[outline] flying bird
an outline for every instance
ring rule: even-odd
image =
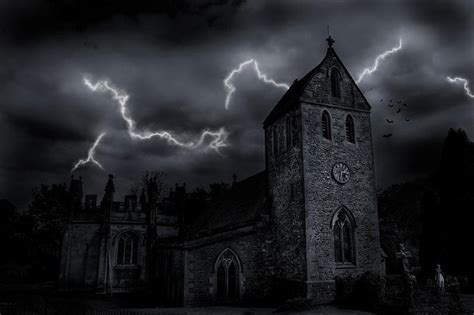
[[[389,119],[386,119],[387,123],[391,123],[389,124],[394,123],[394,121]]]
[[[402,103],[403,106],[407,107],[408,105],[406,103]]]
[[[382,102],[383,102],[383,98],[379,101]]]
[[[398,108],[397,113],[396,111],[397,114],[401,112],[401,108]]]
[[[384,138],[388,138],[392,136],[392,133],[388,133],[390,134],[384,134],[383,136]]]
[[[411,120],[409,119],[405,119],[405,121],[409,122]]]

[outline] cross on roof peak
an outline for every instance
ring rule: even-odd
[[[335,42],[335,40],[329,35],[326,39],[327,43],[328,41],[328,46],[331,48]]]

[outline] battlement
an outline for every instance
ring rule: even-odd
[[[81,178],[76,179],[72,176],[69,191],[72,218],[75,220],[98,221],[102,221],[107,218],[112,221],[133,221],[155,223],[159,221],[165,224],[177,224],[183,209],[186,194],[185,189],[185,185],[180,186],[176,184],[175,188],[170,190],[168,196],[159,198],[150,191],[146,192],[143,188],[140,194],[131,194],[123,196],[123,200],[114,200],[115,187],[113,181],[113,176],[109,174],[109,178],[105,187],[105,192],[100,202],[97,194],[87,194],[83,197],[82,188],[83,183]]]
[[[125,195],[123,201],[113,201],[111,212],[146,212],[146,205],[139,203],[137,195]],[[88,194],[84,196],[84,200],[81,204],[80,209],[87,212],[91,211],[95,211],[100,208],[100,204],[97,203],[97,194]]]

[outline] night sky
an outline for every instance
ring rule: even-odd
[[[377,55],[397,45],[402,37],[403,48],[381,62],[376,72],[366,76],[359,86],[371,104],[377,183],[379,188],[424,174],[435,169],[439,161],[441,145],[450,128],[464,128],[473,139],[474,99],[467,96],[461,83],[448,83],[446,76],[459,76],[470,80],[470,88],[474,91],[474,2],[470,0],[458,1],[218,1],[127,1],[17,0],[0,3],[0,179],[0,198],[6,198],[22,208],[28,204],[33,186],[69,181],[71,168],[78,159],[87,157],[87,151],[101,132],[107,132],[97,148],[95,157],[106,170],[89,163],[74,173],[83,176],[85,193],[102,193],[107,174],[115,174],[117,191],[120,196],[136,184],[143,170],[165,171],[170,184],[185,182],[191,187],[217,181],[231,182],[233,172],[242,179],[264,168],[263,120],[285,91],[260,81],[250,66],[232,80],[236,88],[228,111],[224,106],[226,91],[223,82],[227,75],[242,62],[251,58],[257,60],[262,71],[278,82],[289,83],[305,74],[317,65],[326,53],[327,24],[335,41],[335,50],[355,79],[364,68],[372,66]],[[128,109],[139,130],[167,130],[183,141],[193,141],[205,130],[217,130],[223,126],[228,132],[227,146],[218,153],[204,145],[196,149],[183,148],[158,138],[140,141],[131,139],[117,104],[108,93],[92,93],[83,83],[84,74],[94,80],[105,79],[129,94]],[[399,114],[397,101],[406,102]],[[391,98],[396,105],[391,108],[386,105]],[[382,138],[387,133],[394,134],[389,138]],[[386,119],[395,120],[389,125]]]

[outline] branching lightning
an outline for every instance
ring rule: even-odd
[[[451,83],[463,82],[463,87],[467,96],[471,97],[469,98],[474,98],[474,94],[471,91],[469,87],[469,82],[467,79],[459,77],[455,77],[453,78],[449,76],[447,76],[447,80]]]
[[[374,64],[371,68],[365,68],[359,76],[357,80],[356,81],[357,84],[360,83],[365,76],[374,72],[378,69],[379,62],[383,60],[390,55],[394,54],[402,48],[402,40],[400,37],[398,46],[396,46],[391,49],[384,52],[376,57]]]
[[[167,140],[169,143],[186,148],[193,149],[202,146],[207,138],[211,138],[207,146],[219,153],[220,148],[228,146],[227,141],[228,133],[223,126],[217,131],[204,130],[196,142],[184,142],[179,140],[168,131],[164,130],[159,131],[137,130],[135,120],[131,117],[127,107],[129,96],[126,92],[120,90],[114,87],[106,80],[100,80],[94,83],[86,77],[83,77],[84,83],[92,92],[109,92],[114,100],[118,102],[121,115],[127,126],[127,130],[130,137],[135,140],[147,140],[156,137]],[[277,82],[273,79],[269,78],[266,74],[262,72],[257,61],[252,58],[241,63],[237,68],[232,70],[223,82],[227,92],[225,102],[225,108],[228,109],[233,95],[237,89],[232,82],[235,75],[239,74],[248,66],[253,66],[259,80],[279,88],[289,89],[291,87],[286,83]],[[376,71],[380,62],[390,55],[394,54],[402,48],[402,40],[400,37],[398,46],[384,52],[376,57],[374,64],[371,68],[365,68],[359,76],[355,83],[360,83],[366,75],[370,74]],[[98,161],[94,159],[95,150],[105,133],[101,133],[98,137],[91,148],[89,150],[87,159],[80,159],[74,166],[73,171],[86,163],[91,162],[103,169],[102,165]],[[460,81],[464,82],[464,88],[468,96],[474,97],[469,89],[467,80],[462,78],[457,77],[453,79],[449,77],[447,79],[451,82],[455,82]]]
[[[115,88],[106,80],[97,81],[94,85],[88,78],[84,77],[84,84],[91,90],[95,92],[110,92],[114,100],[116,100],[120,106],[120,112],[127,125],[127,130],[130,137],[135,140],[146,140],[154,137],[158,137],[166,140],[170,143],[180,146],[192,149],[199,147],[202,145],[207,137],[213,138],[208,145],[209,148],[213,149],[219,153],[219,148],[227,146],[226,142],[228,133],[223,127],[216,131],[211,131],[207,130],[203,131],[198,141],[196,142],[182,142],[177,139],[168,131],[157,131],[153,132],[149,131],[137,131],[136,127],[136,123],[130,115],[127,108],[127,104],[129,99],[129,95]]]
[[[268,84],[272,84],[276,87],[282,88],[289,89],[289,85],[285,83],[279,83],[272,79],[269,79],[266,74],[261,71],[258,64],[254,59],[250,59],[241,63],[237,69],[233,69],[228,76],[224,79],[224,85],[227,91],[225,103],[225,108],[228,109],[230,101],[232,96],[236,90],[236,88],[231,82],[234,76],[242,71],[245,67],[249,65],[253,65],[255,71],[258,77],[258,79]]]
[[[104,169],[100,162],[96,161],[94,156],[95,154],[95,150],[101,140],[105,135],[107,133],[103,132],[97,138],[90,149],[89,148],[87,159],[82,159],[78,160],[72,169],[71,172],[75,171],[77,168],[90,162],[94,163],[97,166],[103,170]]]

